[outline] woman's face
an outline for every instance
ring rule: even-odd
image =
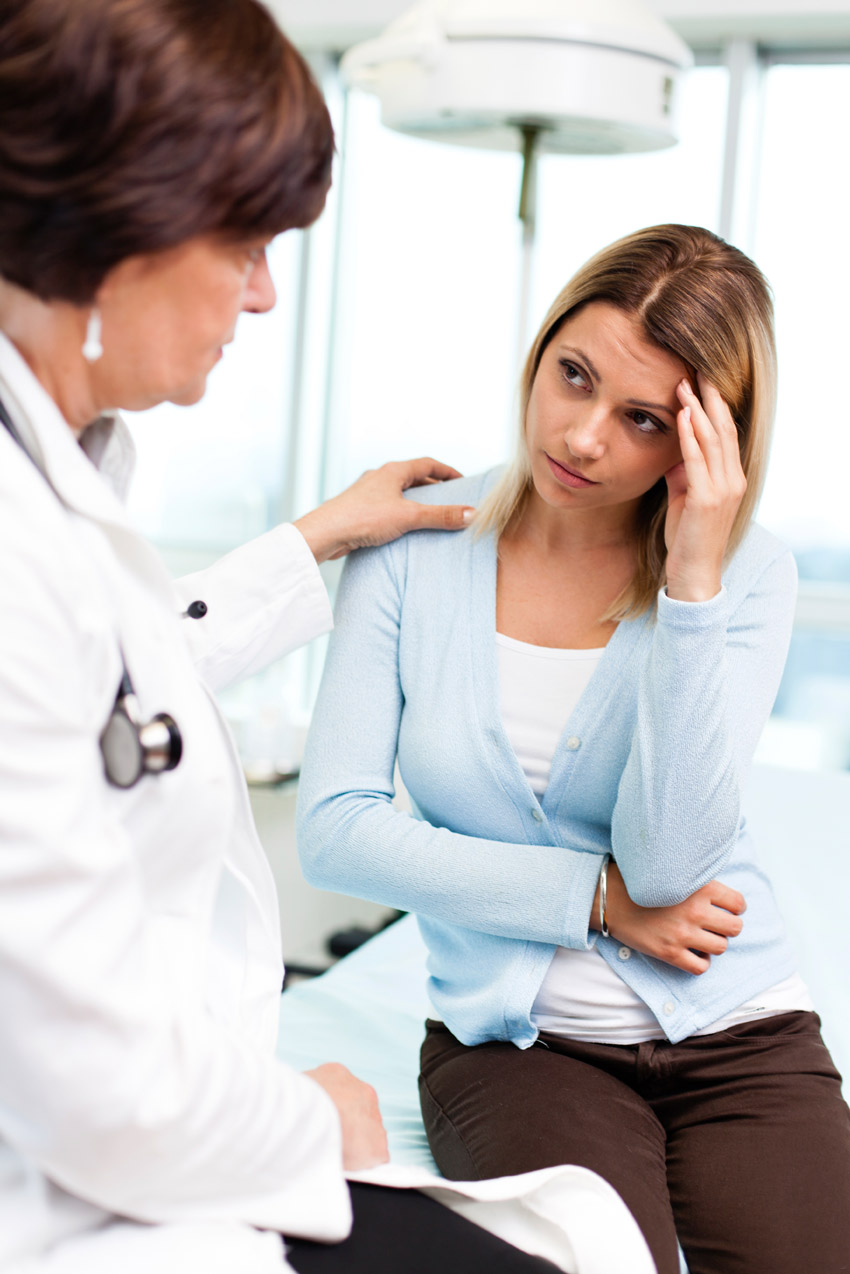
[[[526,437],[536,498],[552,509],[629,508],[681,459],[676,418],[680,406],[675,387],[688,372],[682,359],[647,342],[634,319],[605,302],[592,302],[567,319],[545,349],[533,383],[526,416]]]
[[[103,358],[92,365],[91,374],[100,407],[139,410],[167,400],[184,406],[198,401],[204,394],[207,376],[222,355],[223,347],[233,339],[237,319],[242,311],[263,312],[272,309],[276,298],[265,255],[266,240],[232,243],[213,236],[201,236],[165,252],[129,258],[110,271],[97,297],[102,317]]]

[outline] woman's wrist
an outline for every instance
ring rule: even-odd
[[[711,572],[700,578],[685,580],[679,580],[668,578],[666,585],[666,593],[671,600],[684,602],[699,603],[710,601],[720,593],[722,586],[722,579],[720,573]]]
[[[619,879],[619,872],[610,854],[606,854],[603,858],[598,881],[592,904],[588,928],[596,931],[605,937],[610,936],[609,886],[615,879]]]

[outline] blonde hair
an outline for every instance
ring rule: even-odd
[[[703,373],[727,401],[736,424],[747,488],[732,529],[726,559],[739,547],[758,503],[765,475],[775,407],[776,363],[771,292],[763,274],[748,257],[702,227],[662,225],[641,230],[603,249],[581,268],[552,303],[528,355],[520,381],[520,437],[516,458],[479,508],[475,533],[495,532],[498,538],[522,516],[533,482],[525,435],[525,419],[532,387],[544,351],[566,319],[580,307],[596,300],[611,304],[640,323],[647,341],[681,358],[691,370]],[[664,529],[667,507],[667,487],[663,479],[642,497],[638,512],[636,568],[633,577],[602,618],[618,620],[649,610],[665,580],[666,551]]]

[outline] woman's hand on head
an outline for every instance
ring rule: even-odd
[[[375,546],[389,542],[412,530],[425,529],[460,530],[469,525],[476,510],[467,506],[440,504],[425,504],[403,498],[406,489],[460,477],[458,470],[428,457],[414,460],[388,463],[375,470],[369,470],[343,492],[295,522],[318,562],[338,558],[357,548]]]
[[[741,916],[746,908],[745,900],[739,892],[716,880],[704,886],[682,902],[672,906],[655,908],[640,907],[630,899],[617,865],[611,860],[608,868],[606,913],[609,931],[617,940],[632,948],[692,974],[701,974],[709,968],[711,957],[722,955],[727,949],[729,939],[739,935],[743,926]],[[592,914],[599,916],[598,899]]]
[[[716,388],[698,373],[699,398],[687,380],[683,380],[676,389],[682,405],[676,417],[683,460],[666,474],[668,493],[668,511],[665,526],[667,553],[667,593],[673,599],[687,601],[706,601],[720,591],[722,567],[734,521],[747,487],[747,480],[742,468],[737,430],[729,408]]]

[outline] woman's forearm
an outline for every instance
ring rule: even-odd
[[[742,790],[756,744],[772,707],[787,652],[796,586],[794,561],[787,552],[778,554],[751,587],[748,596],[730,614],[727,590],[707,602],[690,604],[661,597],[652,650],[641,677],[635,731],[612,819],[612,849],[632,900],[644,907],[667,907],[684,901],[723,871],[736,844],[741,815]]]

